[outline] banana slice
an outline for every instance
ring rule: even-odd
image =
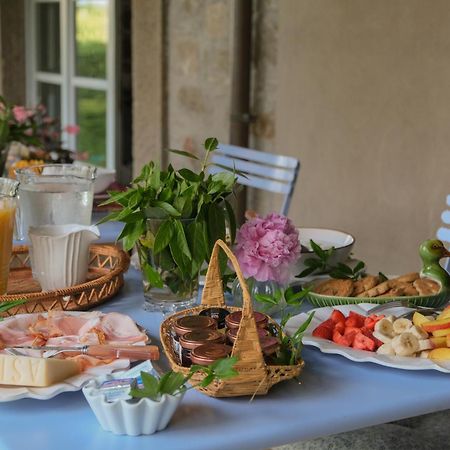
[[[408,332],[405,332],[395,337],[394,337],[391,343],[392,347],[397,355],[402,356],[411,356],[415,354],[419,349],[419,340],[413,334]]]
[[[395,320],[392,325],[393,325],[393,329],[396,334],[399,335],[407,331],[411,328],[412,324],[412,321],[408,319],[404,318],[400,318]]]
[[[419,351],[423,351],[430,350],[434,348],[430,339],[419,339],[418,341],[419,347]]]
[[[396,319],[397,318],[393,315],[388,315],[384,318],[387,320],[391,322],[392,324]]]
[[[423,330],[420,328],[414,325],[407,331],[409,332],[416,336],[419,340],[427,340],[428,338],[428,333]]]
[[[376,323],[374,328],[375,332],[379,333],[386,336],[387,337],[391,338],[395,335],[394,332],[393,323],[386,318],[383,318]],[[377,337],[379,339],[383,342],[385,342],[384,340]]]
[[[372,333],[374,337],[385,344],[391,343],[392,339],[392,337],[388,336],[383,333],[376,331],[375,331]]]
[[[390,355],[395,356],[396,353],[395,352],[391,344],[389,343],[385,343],[379,347],[376,352],[376,353],[384,355]]]
[[[430,353],[430,351],[428,350],[423,350],[425,351],[421,351],[419,356],[421,357],[419,358],[428,358]]]

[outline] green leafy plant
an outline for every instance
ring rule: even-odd
[[[310,239],[311,248],[315,256],[314,258],[309,258],[305,259],[304,263],[306,267],[301,273],[296,276],[296,278],[301,278],[315,274],[329,274],[332,278],[356,280],[365,275],[365,264],[363,261],[359,261],[354,268],[351,267],[343,263],[338,263],[335,265],[330,265],[330,260],[336,250],[334,246],[328,249],[322,249],[317,243]]]
[[[291,336],[284,332],[287,321],[292,317],[292,313],[283,314],[280,324],[280,330],[273,325],[271,330],[272,334],[277,335],[280,341],[280,347],[276,355],[273,359],[273,364],[284,365],[292,365],[296,364],[300,358],[303,346],[302,341],[303,335],[311,322],[315,312],[311,312],[306,321],[302,324],[299,327]]]
[[[157,402],[163,394],[176,395],[198,386],[205,387],[216,380],[218,381],[234,377],[239,374],[233,367],[237,361],[237,357],[221,358],[208,366],[192,365],[190,369],[189,374],[185,376],[179,372],[170,371],[165,374],[159,379],[146,372],[141,372],[141,377],[144,385],[143,389],[134,388],[130,390],[130,395],[135,398],[149,398]],[[202,371],[206,375],[200,383],[187,387],[186,385],[194,374]]]
[[[197,277],[203,262],[209,259],[216,239],[226,239],[227,227],[229,231],[228,241],[234,242],[236,231],[236,224],[234,212],[228,198],[233,191],[236,180],[236,172],[230,171],[207,175],[209,155],[218,148],[217,138],[207,138],[204,144],[204,156],[199,174],[185,168],[176,171],[170,164],[167,170],[161,170],[157,164],[151,162],[143,167],[141,173],[125,192],[109,192],[110,198],[102,204],[118,203],[123,208],[108,215],[102,222],[113,220],[124,222],[125,225],[118,239],[122,239],[125,250],[129,250],[137,246],[143,273],[150,287],[158,287],[169,286],[172,292],[180,293],[187,289]],[[198,160],[197,156],[188,152],[177,150],[169,150],[173,153]],[[226,260],[221,254],[221,267],[225,268]]]
[[[363,261],[359,261],[354,268],[342,263],[339,263],[334,267],[330,270],[329,274],[332,278],[341,279],[350,279],[355,281],[362,277],[365,273],[365,264]]]
[[[253,293],[253,298],[258,302],[264,305],[267,311],[272,307],[278,305],[282,305],[282,315],[284,315],[286,307],[300,307],[308,294],[312,288],[303,288],[290,286],[286,289],[280,287],[280,288],[275,289],[273,295],[257,293]]]
[[[27,300],[25,299],[19,299],[17,300],[1,302],[0,305],[0,313],[6,312],[7,311],[12,308],[20,305],[26,303]],[[0,321],[4,320],[2,319],[4,318],[0,317]]]

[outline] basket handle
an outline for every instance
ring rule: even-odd
[[[205,280],[201,303],[204,306],[225,306],[223,289],[218,256],[220,248],[224,251],[236,272],[237,277],[239,281],[243,296],[243,310],[250,308],[250,312],[253,313],[251,300],[247,285],[237,259],[231,250],[223,240],[220,239],[215,242],[208,267]]]
[[[237,259],[228,246],[220,239],[215,242],[206,276],[205,285],[203,291],[201,304],[204,306],[225,306],[222,282],[221,278],[218,254],[221,247],[231,262],[235,271],[240,284],[243,296],[243,306],[242,317],[236,339],[233,348],[232,355],[238,356],[239,360],[236,365],[236,368],[242,367],[246,370],[265,370],[265,364],[254,317],[251,299],[248,288]]]

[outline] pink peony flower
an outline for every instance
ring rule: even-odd
[[[299,257],[301,249],[298,231],[287,217],[273,213],[264,218],[256,217],[243,224],[237,233],[235,249],[235,254],[245,277],[252,277],[259,281],[275,281],[284,285],[289,279],[295,263]]]
[[[77,135],[80,131],[80,127],[77,125],[68,125],[64,128],[64,132],[65,131],[69,134]]]
[[[12,110],[13,114],[16,121],[20,124],[25,123],[29,116],[29,114],[26,108],[22,106],[17,106],[17,105],[12,108]]]

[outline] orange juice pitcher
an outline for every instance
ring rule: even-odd
[[[11,254],[12,250],[13,236],[15,222],[16,200],[17,191],[19,183],[13,180],[4,178],[0,178],[0,295],[7,293],[7,286]]]

